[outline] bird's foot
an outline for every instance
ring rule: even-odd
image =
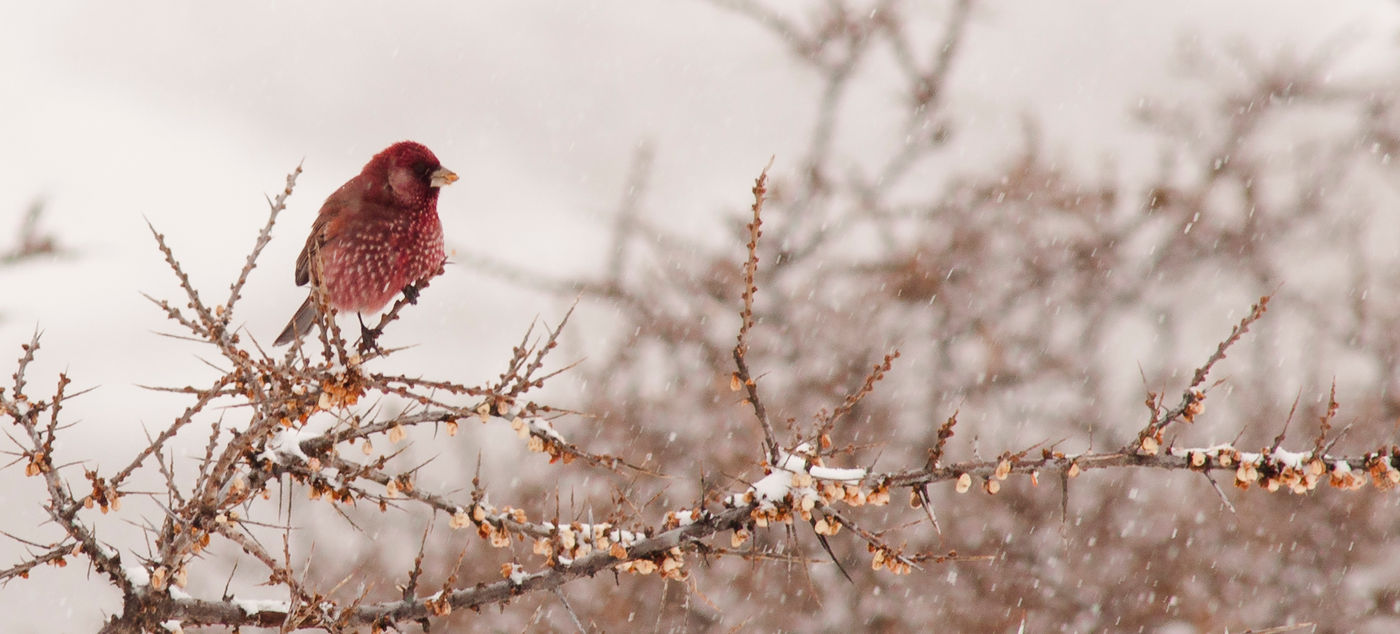
[[[363,316],[360,316],[361,337],[358,346],[358,351],[363,355],[373,352],[378,353],[382,351],[377,342],[377,338],[382,334],[382,328],[371,328],[367,327],[363,320]]]
[[[402,290],[405,299],[411,304],[417,305],[416,304],[420,291],[416,284],[407,284]]]

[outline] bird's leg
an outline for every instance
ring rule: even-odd
[[[377,337],[382,333],[381,329],[367,327],[363,320],[363,315],[357,313],[361,329],[361,339],[359,348],[362,353],[367,353],[372,351],[376,352],[380,351],[377,341]]]
[[[419,296],[419,287],[415,284],[412,283],[405,286],[402,290],[403,295],[408,302],[415,305]]]

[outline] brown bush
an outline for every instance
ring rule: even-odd
[[[480,629],[851,631],[1131,631],[1172,624],[1203,630],[1281,627],[1382,631],[1395,623],[1396,576],[1385,564],[1397,511],[1382,493],[1400,483],[1400,451],[1393,444],[1397,283],[1393,217],[1383,209],[1398,124],[1388,83],[1329,82],[1327,58],[1256,63],[1230,57],[1196,59],[1197,100],[1139,110],[1163,158],[1151,179],[1086,174],[1049,157],[1029,119],[1022,144],[991,170],[949,170],[948,147],[961,122],[945,91],[975,6],[958,0],[931,30],[894,1],[870,10],[840,1],[795,17],[737,0],[721,3],[762,25],[822,80],[808,153],[756,174],[751,209],[735,210],[728,244],[676,234],[651,217],[645,187],[652,151],[640,152],[613,233],[612,260],[602,276],[567,280],[499,261],[471,260],[476,268],[572,301],[589,324],[577,366],[554,362],[564,323],[527,333],[495,381],[482,385],[375,372],[384,351],[355,348],[327,321],[320,341],[278,357],[231,327],[244,280],[269,238],[294,173],[225,302],[204,299],[156,234],[185,297],[157,303],[184,333],[216,352],[220,376],[208,385],[174,387],[192,402],[119,470],[65,464],[58,452],[67,379],[45,397],[25,379],[40,338],[25,345],[12,385],[0,394],[18,461],[7,475],[40,478],[48,494],[52,536],[27,542],[34,556],[0,572],[1,580],[80,558],[124,597],[110,630],[198,625],[402,629],[414,624]],[[893,80],[901,99],[883,122],[846,109],[844,98],[868,75]],[[95,528],[110,513],[144,525],[150,544],[106,544]],[[894,129],[886,154],[851,158],[839,138]],[[209,439],[197,466],[178,465],[167,448],[177,434]],[[462,436],[521,464],[483,473]],[[266,582],[286,600],[256,604],[236,599]],[[540,392],[570,376],[572,392]]]

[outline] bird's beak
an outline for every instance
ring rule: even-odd
[[[430,182],[431,186],[436,188],[448,185],[458,180],[459,177],[453,172],[445,168],[440,168],[430,174]]]

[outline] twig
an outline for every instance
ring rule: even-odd
[[[743,278],[744,290],[742,294],[743,307],[740,313],[741,323],[733,356],[737,368],[736,379],[746,390],[749,402],[761,426],[764,436],[764,447],[770,464],[775,465],[779,464],[779,449],[773,429],[758,393],[756,381],[751,374],[745,358],[749,347],[748,334],[754,323],[753,311],[754,295],[757,290],[755,280],[759,258],[757,251],[758,241],[761,236],[761,213],[767,188],[767,174],[773,163],[772,158],[756,180],[753,189],[752,221],[748,224],[749,238],[747,245],[748,256],[743,267]]]
[[[235,304],[241,297],[241,291],[246,282],[248,276],[255,267],[257,260],[265,246],[269,243],[272,237],[271,232],[280,213],[285,210],[286,201],[293,191],[297,177],[302,173],[302,164],[298,165],[286,178],[285,187],[275,198],[268,201],[270,210],[268,219],[258,236],[252,249],[249,253],[236,281],[230,286],[230,294],[223,308],[222,315],[225,326],[231,318]]]
[[[588,634],[586,629],[561,590],[557,586],[551,591],[561,602],[574,625],[581,634]]]

